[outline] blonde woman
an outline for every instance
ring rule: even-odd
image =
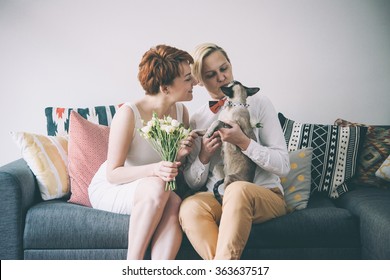
[[[249,139],[241,130],[237,124],[229,123],[232,128],[222,128],[209,138],[203,137],[195,140],[195,146],[190,156],[184,174],[187,182],[193,190],[207,189],[198,192],[184,200],[181,205],[179,214],[181,226],[195,249],[203,259],[240,259],[250,233],[252,223],[260,223],[286,214],[286,208],[279,176],[285,176],[289,171],[289,159],[283,134],[275,109],[269,99],[260,92],[248,99],[251,119],[261,123],[262,127],[255,130],[257,141]],[[226,52],[220,47],[214,44],[208,43],[197,46],[194,55],[193,73],[200,85],[205,87],[208,92],[210,101],[219,101],[223,99],[224,95],[220,88],[229,84],[233,79],[232,65]],[[214,184],[222,178],[216,171],[222,164],[220,149],[223,140],[234,144],[257,165],[254,182],[237,181],[232,183],[225,190],[222,184],[217,190],[223,197],[222,206],[216,199],[213,192]],[[213,121],[217,119],[221,109],[214,106],[211,112],[208,101],[204,106],[200,107],[191,118],[190,125],[192,129],[201,129],[208,128]]]

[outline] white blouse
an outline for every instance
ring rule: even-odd
[[[249,96],[247,101],[251,119],[251,123],[260,123],[262,127],[254,129],[256,137],[256,141],[252,140],[246,151],[241,151],[250,158],[257,166],[255,174],[254,183],[267,188],[279,187],[283,194],[283,189],[280,182],[280,177],[286,176],[290,169],[289,157],[282,129],[273,105],[268,98],[260,93],[250,97]],[[206,185],[208,191],[213,192],[214,184],[222,178],[217,170],[224,168],[220,151],[216,151],[208,164],[202,164],[198,157],[201,145],[201,137],[198,137],[195,142],[195,146],[191,154],[184,170],[184,176],[189,186],[193,189],[197,190]],[[190,123],[191,129],[207,129],[218,117],[219,113],[215,114],[210,111],[208,103],[196,110],[191,118]],[[220,195],[224,193],[223,183],[219,188]]]

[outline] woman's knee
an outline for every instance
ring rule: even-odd
[[[136,202],[150,202],[155,204],[161,206],[165,205],[169,199],[171,193],[165,190],[165,182],[157,177],[150,177],[142,180],[137,187]]]
[[[225,190],[224,194],[224,198],[229,197],[236,197],[246,196],[250,191],[252,187],[252,184],[244,181],[236,181],[229,184],[229,185]]]
[[[201,219],[206,219],[215,220],[220,218],[221,212],[221,206],[218,201],[214,199],[212,194],[206,193],[201,193],[186,198],[180,205],[179,216],[181,225],[183,221],[191,221]]]
[[[202,208],[202,204],[199,198],[195,196],[190,196],[183,200],[183,201],[180,206],[179,211],[179,220],[181,225],[184,226],[184,223],[188,222],[190,223],[195,220],[198,220],[201,215],[202,217]]]
[[[230,184],[226,189],[223,198],[223,203],[224,207],[226,206],[238,209],[246,208],[253,204],[254,198],[259,189],[260,188],[252,183],[250,183],[243,181],[237,181]]]
[[[194,196],[192,196],[185,198],[182,202],[179,209],[179,217],[190,217],[188,216],[196,212],[193,210],[200,206],[199,205],[197,199],[194,199]]]
[[[181,198],[174,192],[170,192],[169,199],[167,203],[167,207],[169,210],[170,211],[176,215],[178,215],[180,207],[180,206],[182,202]]]

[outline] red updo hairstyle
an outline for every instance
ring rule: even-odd
[[[194,61],[191,55],[185,51],[172,47],[164,45],[157,45],[146,52],[143,56],[139,66],[138,78],[146,94],[157,94],[160,90],[160,86],[171,85],[176,77],[180,76],[180,63],[185,62],[192,64]]]

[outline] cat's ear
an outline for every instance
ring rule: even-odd
[[[222,87],[221,88],[222,92],[227,96],[230,98],[234,97],[233,96],[233,94],[234,92],[232,87],[228,87],[224,86]]]
[[[261,88],[255,87],[251,88],[245,87],[246,91],[247,91],[247,95],[250,96],[251,96],[257,93],[260,89]]]

